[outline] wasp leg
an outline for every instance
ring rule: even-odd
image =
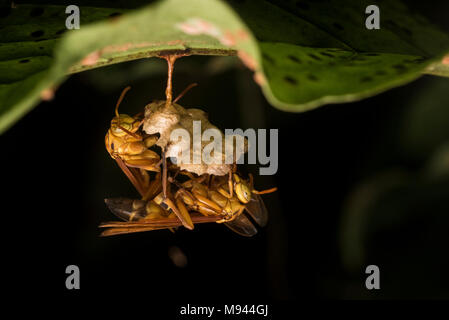
[[[180,210],[175,204],[175,203],[174,199],[173,201],[171,195],[167,190],[167,197],[165,198],[164,199],[163,192],[158,194],[154,199],[154,201],[164,209],[167,210],[171,210],[179,219],[182,223],[182,225],[188,229],[192,230],[194,227],[193,223],[191,219],[190,215],[185,207],[185,206]]]
[[[232,198],[233,196],[233,186],[234,188],[233,176],[230,170],[229,175],[228,181],[229,193],[229,197],[227,198]]]
[[[229,175],[227,185],[228,190],[222,187],[221,186],[217,188],[217,191],[225,197],[229,199],[230,199],[233,197],[234,191],[234,181],[233,176],[231,171],[230,170]]]
[[[260,191],[255,190],[254,188],[253,177],[253,176],[250,172],[249,177],[249,184],[250,188],[252,191],[252,193],[260,195],[263,194],[267,194],[272,193],[276,191],[277,191],[277,187],[275,187],[268,189]]]
[[[229,172],[228,182],[229,194],[227,195],[223,194],[230,199],[233,197],[234,191],[234,183],[233,174],[237,171],[237,167],[235,163],[234,163],[231,170]]]
[[[222,211],[220,207],[216,207],[218,206],[210,200],[210,204],[216,209],[211,208],[211,206],[209,206],[197,200],[196,196],[184,189],[179,189],[176,194],[175,197],[178,199],[182,199],[182,202],[187,205],[188,208],[199,212],[205,216],[220,216]]]
[[[149,200],[154,198],[157,194],[161,192],[162,187],[161,180],[161,175],[159,171],[156,176],[155,178],[150,184],[145,194],[142,198],[142,200]]]
[[[162,152],[162,185],[163,195],[164,201],[167,197],[167,164],[165,154],[165,149],[163,149]]]
[[[208,199],[208,198],[201,195],[194,191],[192,193],[197,200],[197,204],[204,206],[204,205],[212,209],[218,213],[218,214],[222,213],[223,209],[217,203],[212,200]]]
[[[160,163],[160,159],[158,155],[154,151],[150,150],[145,150],[144,152],[138,155],[133,155],[127,156],[124,160],[127,166],[132,167],[143,169],[150,171],[159,172],[160,170],[160,166],[159,168]]]
[[[150,176],[146,170],[139,168],[138,171],[138,176],[140,177],[141,183],[144,189],[144,190],[148,190],[148,189],[150,186]]]
[[[141,183],[126,165],[120,157],[114,158],[121,169],[125,174],[141,196],[144,196],[145,192],[144,188]]]
[[[145,138],[143,142],[144,142],[145,147],[149,148],[155,145],[159,138],[158,137],[155,133],[154,135],[151,135]]]
[[[192,88],[198,85],[197,83],[193,83],[191,84],[187,87],[173,100],[173,104],[174,104],[181,98]]]
[[[241,207],[236,213],[231,216],[231,218],[224,218],[218,221],[217,222],[217,223],[221,223],[230,222],[236,219],[237,217],[241,215],[245,208],[246,207]]]
[[[192,229],[194,228],[193,223],[191,219],[190,215],[185,205],[182,201],[181,199],[175,199],[176,205],[179,210],[181,214],[187,222],[187,223],[191,225]]]

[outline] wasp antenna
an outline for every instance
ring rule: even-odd
[[[253,190],[252,192],[259,195],[272,193],[276,191],[277,191],[277,187],[275,187],[265,190],[259,191]]]
[[[119,115],[118,110],[119,106],[121,103],[125,95],[131,88],[130,86],[129,86],[125,88],[122,92],[120,96],[118,101],[117,102],[115,110],[116,117],[119,119]]]
[[[126,129],[119,124],[117,124],[117,128],[118,128],[123,131],[129,135],[133,136],[135,138],[140,139],[140,136],[135,133],[132,132]]]
[[[250,187],[252,190],[254,185],[253,184],[253,176],[250,172],[249,174]]]
[[[140,128],[141,125],[142,127],[143,122],[144,124],[145,119],[143,119],[139,122],[137,127]]]
[[[173,103],[175,103],[186,94],[189,90],[198,85],[197,83],[193,83],[191,84],[184,89],[173,101]]]

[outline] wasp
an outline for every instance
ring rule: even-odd
[[[119,234],[171,228],[182,225],[189,229],[193,229],[196,223],[214,222],[223,223],[232,230],[244,236],[251,236],[257,233],[257,229],[243,212],[246,211],[258,225],[265,226],[269,215],[259,194],[274,192],[275,188],[261,192],[254,190],[251,175],[249,181],[242,179],[234,170],[229,172],[229,178],[204,175],[197,178],[184,172],[191,179],[181,184],[173,177],[167,177],[168,167],[164,150],[160,151],[162,158],[154,151],[149,149],[156,144],[159,136],[146,134],[140,129],[144,120],[141,113],[132,117],[128,115],[118,113],[119,106],[130,87],[126,87],[123,91],[116,105],[115,114],[105,138],[106,149],[132,183],[142,197],[139,201],[124,198],[106,199],[105,201],[110,210],[125,222],[112,222],[99,225],[107,229],[101,234],[105,236]],[[176,102],[191,88],[197,84],[192,84],[183,91],[177,98],[172,101],[172,83],[173,64],[177,56],[170,57],[166,58],[169,64],[169,73],[166,92],[166,106]],[[147,171],[156,171],[156,177],[152,182]]]
[[[238,174],[234,173],[234,194],[230,196],[228,188],[228,181],[226,177],[218,177],[205,175],[180,183],[170,177],[170,188],[174,185],[177,189],[174,196],[176,207],[184,215],[188,215],[193,224],[214,222],[223,224],[240,235],[248,237],[253,236],[258,232],[250,217],[261,227],[266,225],[268,218],[268,213],[260,194],[270,193],[276,190],[275,188],[259,192],[253,189],[252,176],[249,181],[242,179]],[[112,222],[105,223],[99,226],[107,229],[101,235],[106,236],[171,228],[183,225],[176,214],[169,208],[161,206],[162,193],[158,193],[152,200],[134,200],[126,198],[113,198],[104,200],[111,211],[125,222]],[[249,214],[249,218],[244,212]]]
[[[237,173],[233,173],[232,185],[229,184],[229,180],[224,176],[217,177],[217,176],[200,177],[198,180],[192,179],[182,184],[176,193],[175,198],[181,198],[189,210],[197,211],[206,216],[218,216],[221,218],[216,223],[223,223],[232,230],[237,233],[244,236],[252,236],[256,234],[257,230],[254,225],[243,212],[246,212],[258,225],[262,227],[266,225],[268,218],[268,212],[260,195],[277,191],[277,187],[262,191],[255,190],[253,186],[253,179],[251,174],[249,180],[242,179]],[[209,180],[205,183],[201,183],[201,180]]]
[[[138,114],[133,117],[126,114],[119,114],[118,110],[119,106],[130,87],[129,86],[123,90],[115,108],[115,117],[111,120],[111,124],[105,137],[105,142],[106,148],[112,158],[115,159],[119,166],[143,197],[146,188],[149,182],[149,177],[146,171],[152,171],[159,172],[161,160],[159,155],[155,151],[148,149],[155,145],[158,139],[156,135],[145,135],[140,129],[143,123],[142,113]],[[129,168],[135,168],[140,169],[138,172]]]
[[[142,132],[141,127],[144,121],[141,112],[133,117],[126,114],[119,114],[118,109],[126,93],[131,88],[129,86],[123,90],[115,108],[115,117],[111,120],[111,124],[105,137],[105,143],[107,151],[116,162],[140,194],[143,200],[151,199],[156,196],[155,192],[162,190],[163,194],[157,197],[157,204],[176,214],[184,226],[189,229],[195,228],[185,207],[178,208],[175,204],[176,202],[170,194],[167,195],[166,184],[166,170],[163,169],[162,179],[160,173],[160,168],[161,162],[164,169],[166,168],[164,153],[162,159],[155,151],[148,149],[156,144],[158,138],[157,134],[153,135],[149,135]],[[195,83],[188,86],[174,101],[178,101],[185,93],[197,84]],[[158,173],[155,178],[150,184],[150,177],[147,171],[153,171]]]

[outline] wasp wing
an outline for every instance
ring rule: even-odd
[[[107,228],[100,236],[110,236],[115,235],[149,231],[167,229],[182,226],[182,222],[176,218],[161,218],[159,219],[150,219],[138,221],[117,221],[107,222],[100,224],[99,228]],[[215,222],[221,218],[214,216],[204,216],[198,213],[193,213],[191,216],[192,221],[194,224],[203,223],[210,223]]]
[[[233,220],[229,222],[225,222],[224,225],[236,233],[242,236],[249,237],[254,236],[258,232],[256,228],[251,221],[247,218],[245,214],[241,213],[238,217]]]
[[[250,201],[246,206],[245,208],[249,214],[254,220],[257,224],[263,227],[267,224],[268,218],[268,212],[262,199],[258,194],[253,193]]]
[[[127,234],[141,232],[151,231],[156,230],[165,229],[167,228],[162,227],[158,228],[152,227],[133,227],[129,228],[125,227],[119,227],[117,228],[109,228],[104,230],[100,235],[102,237],[117,235],[123,234]]]

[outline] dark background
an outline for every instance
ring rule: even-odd
[[[359,102],[325,106],[310,112],[298,114],[279,111],[269,105],[252,79],[252,74],[237,61],[229,68],[221,69],[220,65],[229,58],[187,57],[176,62],[174,90],[179,92],[192,82],[200,83],[179,102],[186,107],[199,107],[209,113],[211,122],[220,128],[279,128],[279,170],[275,176],[256,176],[255,182],[258,189],[277,186],[280,191],[263,197],[270,214],[269,225],[252,238],[243,238],[221,225],[200,225],[195,230],[159,231],[100,239],[99,222],[115,219],[102,202],[107,197],[138,195],[105,150],[104,141],[116,101],[125,85],[132,85],[121,106],[121,112],[131,114],[139,112],[150,101],[163,98],[166,78],[164,61],[155,59],[125,63],[71,76],[59,89],[51,102],[43,102],[0,137],[2,173],[3,259],[5,280],[11,293],[34,293],[35,297],[49,299],[79,295],[98,297],[110,294],[126,304],[129,299],[148,303],[253,302],[308,299],[364,299],[449,298],[448,258],[449,182],[447,173],[426,178],[425,173],[434,154],[448,138],[448,79],[425,76],[414,82]],[[360,230],[364,259],[346,259],[352,254],[342,239],[352,228],[350,210],[360,186],[391,170],[407,176],[391,189],[376,186],[379,194],[368,193],[369,209],[361,210],[365,223]],[[81,272],[81,291],[69,292],[65,287],[65,268],[71,264],[79,265]],[[365,290],[365,267],[370,264],[378,265],[381,271],[381,291]],[[187,266],[179,269],[167,254],[172,247],[177,247],[187,256]],[[257,173],[257,166],[242,166],[241,171]],[[441,10],[426,11],[439,17]],[[418,110],[413,119],[409,110]],[[414,131],[413,123],[423,125]]]

